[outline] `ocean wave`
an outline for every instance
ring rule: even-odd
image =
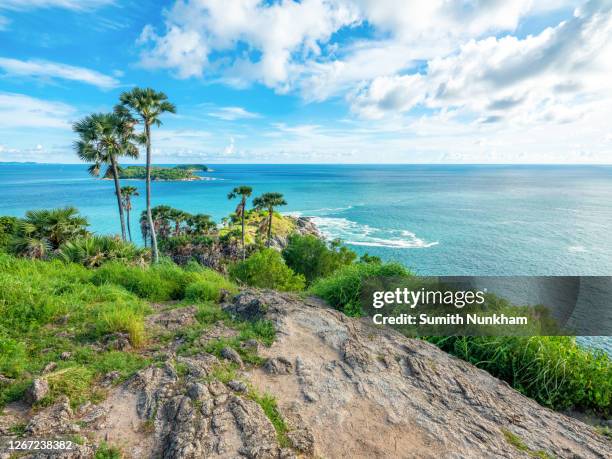
[[[418,237],[413,233],[407,230],[386,230],[355,222],[345,218],[312,216],[312,220],[319,229],[323,235],[330,239],[341,238],[346,244],[358,246],[383,247],[403,249],[418,248],[426,248],[438,245],[438,242],[428,242]]]

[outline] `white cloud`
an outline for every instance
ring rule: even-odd
[[[32,60],[26,61],[0,57],[0,67],[7,75],[14,76],[25,76],[44,79],[61,79],[81,82],[87,84],[93,85],[103,89],[109,89],[118,86],[119,80],[90,69],[52,62],[40,60]]]
[[[223,153],[224,156],[230,156],[234,154],[235,152],[235,141],[233,137],[230,138],[230,143],[224,148]]]
[[[569,122],[582,116],[591,100],[612,95],[612,81],[609,77],[612,67],[612,15],[609,7],[600,9],[591,3],[582,10],[578,10],[575,17],[554,27],[548,28],[537,35],[520,39],[513,36],[495,37],[467,41],[455,54],[430,60],[425,74],[383,76],[375,78],[348,96],[353,112],[367,118],[376,118],[408,111],[419,105],[434,109],[460,108],[483,123],[496,123],[508,119],[526,124],[538,121],[547,122]]]
[[[0,125],[3,129],[10,128],[19,128],[23,127],[34,128],[51,128],[70,129],[70,124],[69,119],[75,114],[75,110],[72,106],[59,102],[46,101],[21,94],[9,93],[0,93]]]
[[[3,0],[0,4],[0,9],[14,10],[18,11],[39,8],[60,8],[74,10],[88,10],[107,5],[114,4],[116,0]]]
[[[10,23],[9,19],[3,16],[0,16],[0,31],[6,30],[8,27],[8,26]]]
[[[230,121],[242,119],[251,119],[258,118],[262,116],[257,113],[251,112],[241,107],[222,107],[218,109],[210,112],[207,115],[217,118]]]

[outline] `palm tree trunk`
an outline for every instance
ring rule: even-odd
[[[268,242],[267,246],[270,247],[271,243],[272,229],[273,209],[271,206],[269,209],[269,216],[268,235]]]
[[[132,242],[132,238],[130,222],[130,211],[126,209],[127,225],[128,233],[130,242]]]
[[[245,205],[246,203],[243,197],[242,208],[241,222],[242,228],[241,238],[242,246],[242,255],[243,261],[244,261],[246,257],[245,248]]]
[[[126,233],[125,220],[123,210],[123,206],[121,196],[121,191],[118,174],[117,165],[114,156],[111,156],[111,161],[112,173],[114,181],[115,187],[115,191],[117,199],[121,227],[122,239],[124,242],[126,239]]]
[[[151,210],[151,148],[150,127],[149,123],[145,121],[146,152],[146,208],[147,220],[151,234],[151,244],[154,264],[159,262],[159,258],[156,233],[154,228]]]

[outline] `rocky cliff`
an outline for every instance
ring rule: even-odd
[[[269,348],[252,341],[244,342],[262,357],[263,366],[244,365],[238,353],[227,347],[218,358],[203,351],[177,357],[176,350],[181,343],[180,335],[154,352],[158,363],[140,371],[126,383],[110,389],[104,402],[72,410],[66,400],[27,416],[25,435],[40,438],[78,433],[92,442],[77,446],[67,457],[92,457],[95,444],[105,440],[121,447],[128,457],[199,458],[286,458],[299,457],[352,458],[464,458],[514,457],[612,458],[612,442],[585,424],[541,406],[476,367],[452,357],[424,341],[406,338],[394,331],[373,326],[367,319],[348,318],[317,300],[272,292],[246,291],[223,304],[224,309],[237,318],[249,320],[270,319],[278,330],[276,340]],[[195,322],[196,307],[162,308],[148,319],[151,332],[186,329]],[[0,420],[0,432],[5,441],[11,437],[8,420],[24,420],[24,413],[13,405]],[[236,331],[218,322],[199,337],[203,344],[214,338],[231,337]],[[273,395],[275,405],[260,403],[265,393]],[[228,372],[224,361],[231,362],[235,372]],[[54,457],[40,453],[28,457]]]

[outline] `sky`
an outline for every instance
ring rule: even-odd
[[[117,0],[0,0],[0,161],[79,162],[73,150],[72,124],[89,113],[111,111],[120,93],[138,85],[164,91],[177,107],[176,115],[164,115],[162,126],[153,131],[154,162],[169,163],[612,163],[612,0],[584,1],[524,0],[282,0],[278,1],[234,0],[123,1]]]

